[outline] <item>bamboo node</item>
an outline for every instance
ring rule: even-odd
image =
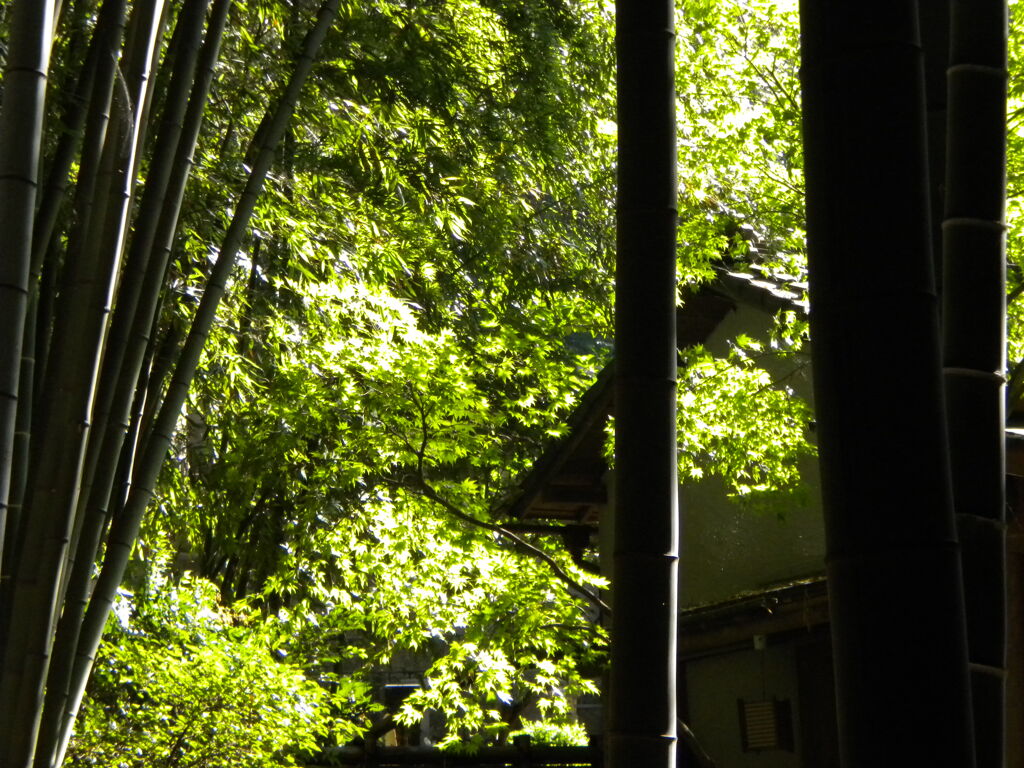
[[[995,76],[1004,79],[1008,78],[1008,69],[1004,67],[998,67],[974,63],[962,63],[952,65],[947,68],[947,76],[960,73],[967,74],[975,74],[987,76]]]
[[[954,227],[974,227],[980,229],[987,229],[1001,232],[1007,230],[1007,225],[1002,221],[992,219],[965,217],[950,217],[943,220],[941,224],[942,229]]]
[[[982,379],[996,382],[1003,384],[1007,384],[1007,377],[1000,372],[950,366],[947,366],[942,369],[944,375],[957,376]]]

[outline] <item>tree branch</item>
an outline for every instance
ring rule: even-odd
[[[536,558],[547,564],[558,579],[606,613],[611,614],[611,608],[599,597],[593,594],[566,572],[550,555],[498,524],[480,520],[465,512],[439,494],[420,473],[417,479],[416,491],[426,498],[434,502],[454,517],[467,523],[497,533],[507,539],[520,551]]]

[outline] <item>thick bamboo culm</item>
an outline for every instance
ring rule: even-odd
[[[968,642],[978,768],[1000,768],[1004,765],[1005,653],[1005,394],[1005,259],[1004,208],[1006,161],[1007,11],[1005,0],[953,1],[951,7],[945,195],[942,235],[944,272],[943,289],[943,360],[954,501],[964,572]]]
[[[18,379],[21,365],[22,343],[27,306],[33,224],[36,196],[45,90],[52,33],[52,6],[48,3],[31,4],[21,3],[12,7],[6,66],[2,82],[4,107],[0,113],[0,229],[4,234],[0,247],[0,552],[4,552],[3,539],[6,527],[19,393]],[[0,562],[4,573],[8,567]]]
[[[917,3],[908,0],[879,2],[803,0],[801,4],[804,132],[813,360],[841,758],[843,766],[882,768],[912,765],[974,766],[974,755],[961,566],[953,513],[942,388],[939,317],[933,273],[923,66]]]
[[[676,394],[675,295],[676,155],[675,151],[673,2],[619,3],[617,7],[618,164],[615,377],[615,514],[613,551],[610,698],[606,739],[606,764],[612,768],[669,768],[676,765],[676,718],[675,689],[677,559],[678,545],[675,400]]]

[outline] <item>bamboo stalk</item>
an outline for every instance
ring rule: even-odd
[[[105,37],[101,34],[94,34],[90,40],[89,46],[72,94],[68,99],[60,122],[63,127],[47,171],[36,213],[33,234],[33,251],[32,271],[37,277],[41,269],[43,258],[49,247],[61,206],[69,184],[69,175],[82,137],[91,96],[100,44]]]
[[[947,106],[946,72],[948,68],[949,50],[950,0],[931,0],[919,6],[922,46],[924,50],[926,123],[928,142],[928,166],[931,219],[932,227],[931,231],[936,287],[938,294],[942,295],[942,250],[941,217],[939,213],[943,208],[945,177]]]
[[[131,277],[142,271],[152,245],[152,236],[170,174],[175,147],[180,137],[182,117],[187,104],[208,0],[193,0],[181,13],[175,37],[177,43],[172,88],[166,99],[161,129],[154,152],[156,158],[150,167],[140,215],[134,226],[135,238],[120,282],[114,328],[106,345],[93,413],[93,425],[82,475],[82,490],[75,513],[67,566],[68,577],[62,600],[62,611],[55,635],[35,763],[40,768],[60,763],[55,757],[63,750],[61,734],[78,636],[88,599],[93,564],[108,517],[108,504],[127,426],[127,414],[116,423],[110,423],[109,415],[118,385],[117,377],[123,358],[123,333],[118,337],[116,319],[134,313],[140,280]],[[162,10],[158,4],[149,7],[150,30],[155,33],[162,27]],[[148,78],[143,71],[131,78],[136,81],[140,100]],[[118,410],[129,411],[136,373],[127,389],[127,404]],[[156,50],[156,35],[150,34],[147,48]],[[138,123],[145,117],[139,109]],[[138,56],[152,61],[154,56]]]
[[[43,108],[53,25],[53,4],[21,0],[12,6],[8,59],[3,81],[3,106],[0,112],[0,229],[4,234],[0,247],[0,410],[0,552],[9,552],[10,548],[4,540],[8,534],[7,514],[19,393],[19,377],[28,296],[32,233],[43,120]],[[10,654],[13,624],[10,620],[11,590],[6,584],[0,591],[3,608],[0,625],[0,697],[20,685],[20,669],[7,661]],[[13,765],[7,757],[18,752],[20,719],[3,717],[4,708],[0,704],[0,721],[6,725],[0,735],[0,760],[5,765]],[[0,562],[0,571],[10,574],[10,564]]]
[[[0,111],[0,229],[4,234],[0,247],[0,396],[0,553],[6,532],[13,448],[17,421],[18,385],[28,296],[32,233],[43,118],[43,108],[53,21],[51,4],[19,0],[11,9],[8,58],[3,80],[3,107]],[[6,644],[0,636],[0,653]]]
[[[70,724],[61,741],[66,744],[102,634],[146,510],[207,337],[212,327],[216,311],[263,185],[274,158],[274,151],[284,132],[317,53],[338,11],[339,0],[325,0],[318,13],[316,23],[305,38],[301,56],[279,101],[273,109],[273,126],[254,163],[226,234],[152,432],[143,448],[132,479],[132,485],[124,509],[112,522],[103,563],[82,625],[65,722]]]
[[[162,122],[153,151],[139,214],[133,225],[133,235],[121,279],[101,371],[93,422],[94,433],[100,437],[90,443],[83,480],[83,489],[91,492],[101,457],[112,458],[120,452],[119,442],[127,426],[127,417],[137,376],[137,364],[128,366],[125,385],[118,386],[126,356],[131,327],[135,323],[148,262],[152,257],[160,218],[167,205],[166,194],[175,166],[175,152],[181,138],[201,41],[206,9],[211,0],[191,0],[182,7],[175,35],[174,66],[162,116]],[[111,479],[100,477],[95,494],[87,493],[86,502],[105,509]],[[190,167],[179,165],[177,171],[187,176]],[[195,139],[189,136],[188,153],[193,152]],[[80,516],[84,517],[84,509],[79,509]]]
[[[116,513],[124,501],[121,490],[127,483],[138,447],[137,438],[141,416],[133,420],[130,416],[131,403],[157,403],[156,397],[145,398],[148,381],[140,372],[157,318],[161,285],[204,113],[231,0],[216,0],[203,45],[197,56],[194,47],[201,32],[206,0],[187,5],[179,44],[186,49],[177,56],[155,155],[173,160],[167,172],[152,166],[113,320],[102,381],[106,395],[96,408],[102,428],[97,430],[99,450],[88,460],[95,462],[90,479],[90,493],[78,510],[80,529],[75,533],[74,568],[59,639],[60,672],[53,684],[59,686],[59,701],[47,706],[47,717],[59,721],[59,733],[53,741],[57,764],[63,759],[88,671],[74,664],[89,593],[91,567],[112,512]],[[69,706],[73,694],[79,698]]]
[[[131,401],[151,331],[156,328],[160,295],[165,279],[184,194],[193,164],[193,157],[200,131],[229,10],[232,4],[231,0],[214,0],[205,40],[197,64],[196,75],[174,157],[173,169],[159,208],[159,218],[153,233],[139,295],[135,303],[135,313],[129,313],[127,301],[116,309],[110,344],[120,347],[122,338],[128,336],[117,380],[119,389],[113,398],[112,416],[108,418],[109,427],[126,428],[122,407]],[[149,413],[158,403],[156,396],[147,398],[146,409]],[[143,419],[142,434],[148,433],[149,419]]]
[[[164,374],[159,374],[150,381],[139,376],[159,314],[160,291],[187,181],[192,167],[191,159],[198,137],[231,1],[217,0],[213,8],[182,128],[175,125],[178,115],[169,115],[166,135],[178,134],[172,172],[162,195],[155,190],[146,198],[160,216],[152,233],[137,227],[133,251],[137,260],[126,268],[125,287],[139,281],[138,270],[145,269],[141,287],[136,285],[133,298],[122,293],[115,311],[105,384],[114,391],[112,397],[99,407],[114,412],[98,416],[105,424],[99,455],[94,458],[103,475],[93,479],[91,492],[79,514],[80,529],[75,534],[74,561],[77,569],[72,576],[76,591],[65,605],[66,624],[59,651],[68,665],[76,648],[89,585],[85,578],[97,553],[100,539],[111,515],[121,507],[137,449],[137,432],[145,428],[147,420],[142,413],[135,424],[128,411],[134,401],[149,412],[158,406]],[[60,750],[65,749],[73,718],[64,712]],[[161,354],[157,360],[165,370],[172,360]],[[132,437],[130,448],[125,441],[126,429]],[[116,497],[111,499],[112,490],[119,489]]]
[[[32,326],[26,330],[26,357],[32,356],[32,388],[25,391],[31,393],[32,401],[24,405],[21,416],[29,437],[41,404],[42,389],[50,345],[53,322],[53,309],[61,252],[60,243],[54,236],[58,219],[66,197],[72,166],[83,142],[101,46],[109,35],[99,25],[119,22],[110,13],[101,15],[92,36],[73,94],[67,103],[62,122],[64,129],[59,138],[41,191],[42,196],[37,209],[33,234],[31,274],[32,302],[27,322]],[[32,337],[32,346],[28,347],[28,337]]]
[[[676,606],[678,543],[676,405],[675,272],[676,178],[673,2],[620,3],[616,13],[618,161],[615,362],[615,460],[616,464],[609,721],[606,739],[607,766],[614,768],[637,765],[667,768],[676,764]]]
[[[20,668],[7,662],[12,634],[13,562],[20,517],[17,513],[9,515],[16,434],[19,424],[19,406],[31,398],[31,393],[22,391],[19,399],[22,346],[28,307],[32,237],[49,55],[52,40],[53,8],[50,3],[15,2],[11,10],[7,66],[4,74],[0,116],[0,232],[5,233],[0,243],[0,577],[0,693],[17,688],[20,681]],[[0,733],[0,762],[6,765],[6,755],[16,750],[17,735],[9,721],[0,716],[0,721],[8,725]]]
[[[123,165],[124,147],[132,147],[128,114],[110,126],[110,103],[128,109],[123,98],[111,100],[114,88],[125,7],[124,1],[104,4],[100,61],[85,147],[103,150],[83,158],[76,197],[77,225],[73,232],[54,331],[52,357],[43,386],[45,409],[32,453],[32,465],[25,498],[25,524],[20,534],[11,621],[19,630],[16,640],[9,645],[6,661],[9,669],[18,665],[17,684],[5,690],[0,705],[0,721],[9,707],[17,714],[19,736],[7,758],[10,765],[29,765],[35,751],[54,626],[60,610],[60,595],[65,579],[65,559],[78,487],[82,453],[88,433],[88,414],[95,378],[95,363],[100,351],[107,303],[117,257],[106,248],[124,221],[114,201],[119,166]]]
[[[973,766],[974,756],[961,570],[952,506],[942,390],[937,297],[934,286],[926,144],[924,78],[916,1],[882,2],[802,0],[801,5],[805,165],[815,401],[826,533],[827,567],[836,681],[841,764],[881,768],[912,765]]]
[[[1005,227],[1003,223],[1006,163],[1007,11],[1005,0],[970,2],[953,0],[948,88],[949,115],[943,231],[944,282],[943,301],[943,357],[954,503],[963,557],[977,764],[980,768],[998,768],[1003,765],[1005,684],[1005,404]]]
[[[76,257],[66,267],[55,326],[52,370],[44,385],[44,400],[48,404],[44,429],[38,436],[36,479],[30,500],[51,515],[66,514],[66,526],[76,527],[74,521],[82,484],[82,462],[91,432],[91,409],[115,281],[122,256],[129,211],[134,191],[139,151],[144,135],[146,94],[150,87],[149,70],[162,30],[163,0],[149,0],[135,5],[129,25],[127,48],[121,58],[124,70],[114,88],[112,121],[105,133],[104,146],[90,210],[94,216],[78,233],[87,232],[87,241],[76,248]],[[63,563],[55,602],[61,606],[69,572],[67,536],[49,546],[55,556],[59,546]]]
[[[48,338],[51,321],[49,310],[52,305],[51,294],[41,303],[40,275],[45,254],[56,252],[50,246],[58,215],[68,184],[68,175],[82,136],[95,67],[95,59],[101,35],[93,38],[73,95],[70,99],[61,122],[65,127],[58,140],[57,148],[44,184],[34,219],[32,251],[28,284],[29,294],[23,339],[19,388],[23,395],[18,407],[16,440],[12,460],[12,481],[9,501],[13,536],[7,542],[9,547],[15,536],[28,476],[30,442],[35,402],[39,396],[36,390],[36,362],[40,350],[48,349]],[[11,553],[3,559],[10,560]]]

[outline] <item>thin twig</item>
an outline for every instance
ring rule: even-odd
[[[1016,286],[1007,294],[1006,302],[1007,306],[1011,304],[1015,301],[1024,293],[1024,280]]]
[[[701,768],[716,768],[716,765],[711,757],[703,748],[696,736],[686,723],[681,719],[677,718],[677,731],[681,741],[688,747],[691,753],[697,760]]]

